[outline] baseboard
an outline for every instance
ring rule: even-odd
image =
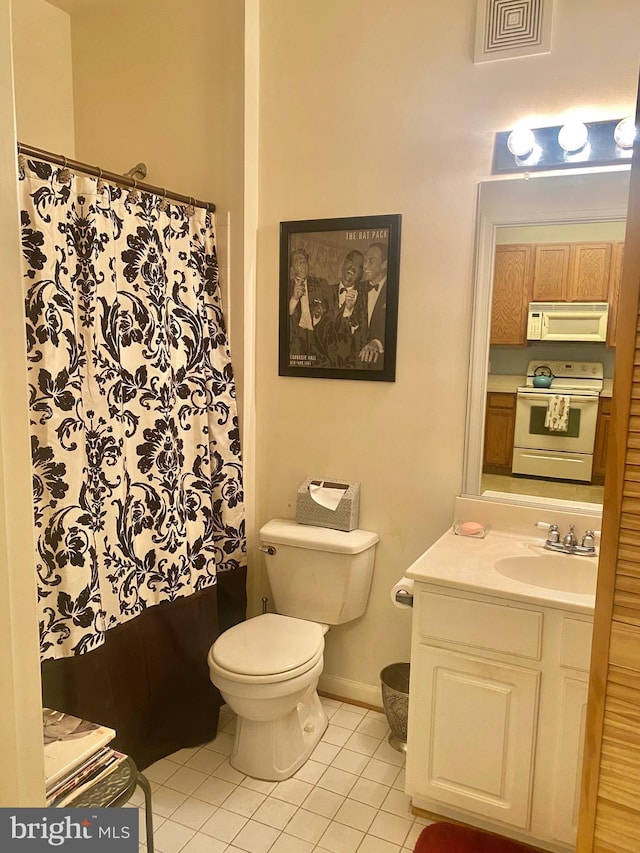
[[[339,677],[322,674],[319,680],[318,689],[320,693],[345,701],[352,702],[376,709],[382,709],[382,702],[381,687],[362,683]]]

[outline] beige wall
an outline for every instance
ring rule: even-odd
[[[217,236],[223,294],[231,315],[232,354],[240,398],[242,402],[243,345],[243,221],[244,5],[236,0],[109,0],[103,3],[84,0],[53,0],[70,10],[76,150],[77,159],[121,174],[142,160],[148,167],[146,182],[216,204]]]
[[[40,806],[44,801],[42,735],[33,533],[23,299],[20,284],[20,239],[16,179],[16,137],[12,59],[12,36],[9,0],[0,0],[0,194],[0,263],[3,273],[3,309],[0,315],[0,358],[3,368],[0,372],[0,650],[0,753],[2,760],[0,779],[0,806]]]
[[[68,14],[42,0],[14,0],[12,7],[13,51],[17,129],[19,142],[74,158],[75,150],[73,104],[70,19]]]
[[[453,499],[461,485],[471,305],[476,184],[490,173],[494,133],[531,114],[534,124],[556,124],[572,109],[581,108],[587,120],[620,117],[633,112],[637,80],[640,9],[636,0],[613,0],[604,10],[599,0],[567,0],[557,3],[551,55],[474,66],[471,60],[476,4],[473,0],[400,1],[390,13],[388,0],[268,0],[261,4],[259,186],[257,369],[257,443],[258,521],[293,516],[296,487],[308,474],[362,481],[360,526],[380,533],[372,592],[366,616],[328,634],[322,687],[355,698],[377,697],[379,669],[390,662],[409,659],[409,615],[390,606],[389,587],[452,521]],[[382,383],[277,377],[279,221],[397,212],[403,214],[396,383]]]

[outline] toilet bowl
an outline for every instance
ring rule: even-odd
[[[278,781],[288,778],[306,761],[325,731],[328,722],[316,690],[323,667],[324,637],[329,627],[355,620],[365,612],[371,583],[377,534],[357,529],[349,532],[298,524],[294,521],[274,519],[263,526],[260,533],[276,613],[265,613],[228,629],[215,641],[208,654],[210,678],[237,717],[234,744],[230,759],[231,765],[244,774],[259,779]]]
[[[275,781],[289,778],[305,762],[325,731],[328,721],[316,691],[317,683],[323,667],[324,636],[327,626],[286,616],[268,613],[239,624],[224,633],[211,648],[208,655],[210,677],[229,706],[237,715],[235,740],[229,763],[239,771],[254,778]]]

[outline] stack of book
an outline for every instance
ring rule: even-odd
[[[108,745],[117,734],[113,729],[44,707],[43,712],[43,727],[45,770],[45,789],[47,806],[66,806],[88,788],[113,771],[126,757]]]

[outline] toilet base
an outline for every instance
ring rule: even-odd
[[[274,720],[260,721],[237,717],[235,738],[230,764],[240,772],[253,778],[271,781],[281,781],[290,777],[304,764],[320,740],[329,723],[316,690],[316,683],[309,686],[300,702],[289,713]]]

